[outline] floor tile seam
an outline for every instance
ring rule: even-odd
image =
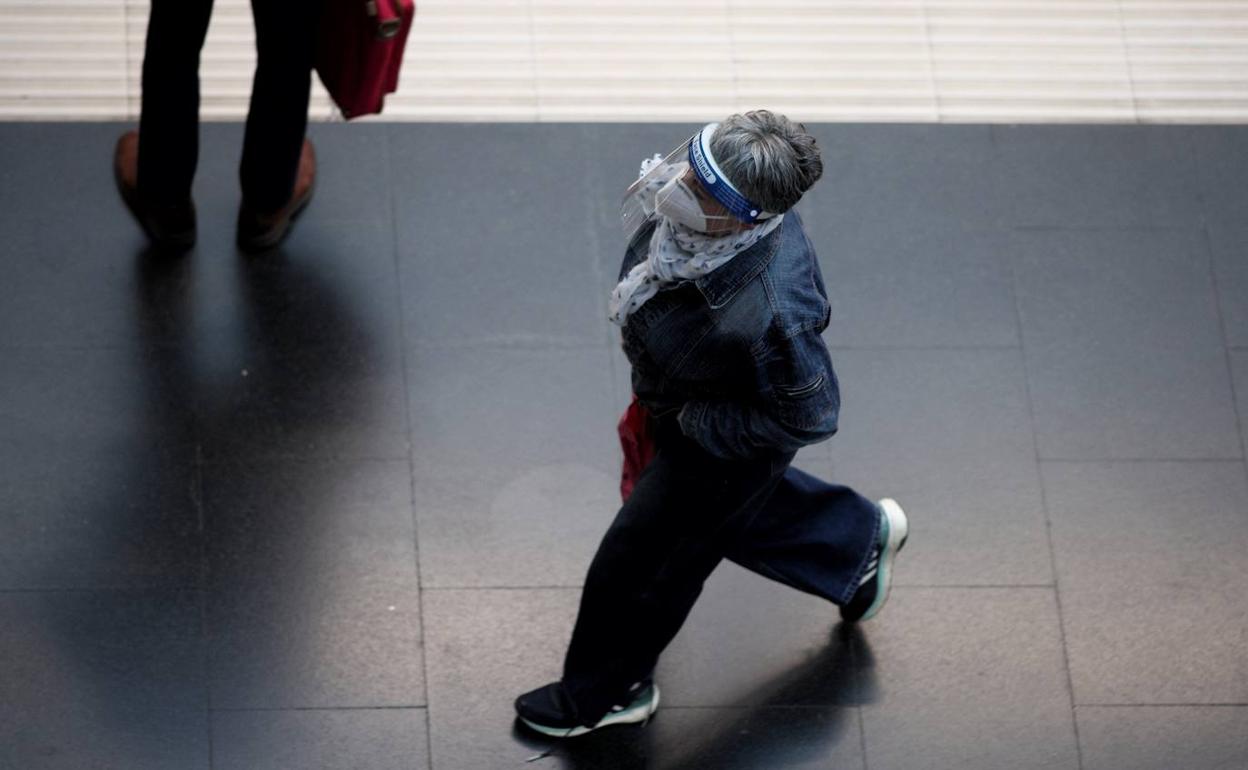
[[[621,330],[609,320],[605,311],[600,323],[608,357],[607,372],[611,379],[611,389],[617,404],[629,401],[633,395],[631,387],[631,376],[623,377],[630,382],[627,391],[622,393],[617,392],[617,386],[621,379],[621,365],[627,366],[631,375],[631,363],[621,355],[616,355],[617,351],[622,352]],[[602,294],[599,301],[605,303],[599,306],[602,310],[608,309],[610,295],[619,281],[618,270],[609,270],[603,259],[593,259],[593,271],[596,278],[596,287],[611,286],[610,290]],[[592,207],[594,221],[613,220],[617,214],[601,195],[592,195],[592,188],[589,196],[593,202]],[[594,254],[608,253],[602,242],[599,229],[591,224],[589,228]],[[595,184],[605,185],[607,181],[597,174],[598,167],[592,164],[585,176],[591,187]],[[608,210],[603,210],[604,204]],[[600,128],[595,126],[592,130]]]
[[[177,696],[140,696],[147,699],[136,707],[136,711],[143,711],[148,713],[159,712],[160,716],[188,717],[202,714],[206,711],[201,707],[190,707],[161,703],[162,698],[175,697]],[[9,765],[5,765],[3,770],[28,770],[24,767],[16,768]],[[54,701],[50,699],[46,702],[58,705],[63,705],[64,701]],[[98,766],[92,766],[89,770],[97,770]],[[63,691],[55,693],[63,696]],[[9,716],[6,711],[5,716]],[[7,744],[4,748],[8,748]]]
[[[1134,708],[1226,708],[1230,709],[1239,708],[1248,709],[1248,702],[1237,702],[1227,701],[1225,702],[1168,702],[1146,703],[1084,703],[1076,704],[1076,708],[1121,708],[1125,709]]]
[[[207,746],[208,770],[215,770],[215,730],[214,713],[210,707],[206,710],[205,719],[207,726],[208,737]]]
[[[1033,442],[1035,474],[1040,497],[1040,508],[1043,518],[1053,584],[1051,589],[1058,620],[1058,637],[1069,707],[1070,719],[1078,769],[1083,770],[1082,742],[1075,708],[1076,700],[1071,669],[1065,618],[1061,597],[1060,578],[1052,529],[1052,520],[1049,509],[1041,457],[1042,453],[1038,434],[1034,398],[1032,392],[1032,377],[1026,347],[1026,338],[1019,286],[1018,257],[1012,253],[1009,257],[1011,281],[1011,292],[1014,303],[1016,326],[1019,335],[1023,374],[1023,386],[1029,426]]]
[[[1210,199],[1207,193],[1205,182],[1204,164],[1202,163],[1201,154],[1196,148],[1194,140],[1194,131],[1187,132],[1192,161],[1195,168],[1195,175],[1197,190],[1201,205],[1201,210],[1204,216],[1202,223],[1207,232],[1211,216],[1218,219],[1218,213],[1209,211],[1207,204]]]
[[[846,711],[859,709],[857,704],[760,704],[754,705],[742,704],[709,705],[671,704],[665,700],[662,704],[663,711],[679,710],[688,711],[728,711],[751,712],[780,711],[804,711],[839,710]]]
[[[300,218],[305,222],[319,229],[326,226],[335,227],[347,225],[369,225],[381,227],[389,224],[392,230],[398,226],[389,219],[388,215],[378,214],[343,214],[335,213],[328,215],[324,215],[315,211],[307,211],[307,219]]]
[[[1054,583],[1052,593],[1057,614],[1059,637],[1062,659],[1062,666],[1065,672],[1066,686],[1069,699],[1070,720],[1078,769],[1083,770],[1084,764],[1082,753],[1083,741],[1080,733],[1076,709],[1077,703],[1075,695],[1070,660],[1069,644],[1067,638],[1065,614],[1061,597],[1060,581],[1053,541],[1052,526],[1045,495],[1043,479],[1037,468],[1038,473],[1041,477],[1041,502],[1046,524],[1046,537],[1048,538],[1051,558],[1051,565],[1054,575]]]
[[[987,585],[965,584],[952,585],[930,584],[912,584],[894,583],[891,588],[908,592],[931,591],[983,591],[1049,593],[1055,589],[1056,584],[993,584]]]
[[[869,766],[867,742],[865,724],[865,716],[861,704],[853,706],[855,711],[859,737],[859,742],[862,770],[869,770]]]
[[[410,377],[409,366],[414,349],[407,337],[408,332],[406,294],[404,290],[397,210],[397,200],[390,158],[393,151],[392,140],[395,130],[389,126],[384,130],[386,155],[386,189],[388,195],[395,291],[397,302],[397,318],[401,376],[403,385],[403,400],[407,471],[409,516],[412,528],[413,552],[418,609],[417,614],[419,625],[418,645],[421,660],[422,688],[422,699],[426,705],[424,718],[427,768],[433,768],[432,739],[432,727],[427,706],[430,700],[424,593],[419,531],[419,517],[416,503],[417,497]]]
[[[49,352],[82,353],[90,352],[127,353],[190,352],[193,346],[189,343],[185,344],[155,342],[125,341],[107,342],[96,344],[84,344],[51,342],[41,343],[8,343],[0,342],[0,353],[15,352]]]
[[[1202,221],[1195,220],[1188,224],[1140,225],[1127,224],[1121,225],[1057,225],[1047,224],[1007,223],[1002,226],[1007,231],[1022,233],[1045,232],[1095,233],[1134,232],[1158,233],[1173,232],[1198,232],[1202,227]]]
[[[827,345],[829,352],[998,352],[1017,351],[1021,349],[1021,344],[1007,345],[841,345],[832,343]]]
[[[1186,160],[1189,165],[1195,184],[1197,200],[1200,208],[1202,226],[1207,227],[1209,223],[1209,212],[1206,206],[1208,199],[1205,187],[1202,181],[1200,157],[1195,144],[1195,132],[1185,129],[1177,132],[1177,136],[1181,137],[1183,145],[1181,149],[1185,151],[1187,156]]]
[[[558,343],[529,345],[503,340],[462,339],[444,342],[431,343],[416,341],[408,344],[408,349],[418,352],[444,352],[448,351],[465,352],[578,352],[608,350],[613,353],[619,345],[615,339],[593,342]],[[932,344],[899,345],[895,344],[863,345],[829,343],[827,347],[832,351],[857,352],[974,352],[1015,351],[1021,348],[1021,344],[972,344],[962,345]]]
[[[1210,457],[1206,458],[1196,457],[1101,457],[1079,458],[1040,458],[1038,462],[1042,465],[1050,464],[1139,464],[1160,463],[1183,464],[1238,464],[1244,462],[1244,457]]]
[[[925,590],[982,590],[1019,591],[1049,591],[1055,588],[1055,583],[956,584],[930,583],[900,583],[893,583],[893,588],[906,591]],[[422,592],[511,591],[578,591],[583,589],[583,583],[574,585],[493,585],[481,586],[461,585],[447,586],[443,585],[423,586]]]
[[[589,154],[583,154],[582,161],[585,165],[581,178],[583,193],[590,202],[590,218],[584,223],[588,250],[592,254],[604,254],[604,246],[600,237],[600,229],[594,225],[609,214],[602,209],[604,202],[603,196],[595,194],[595,185],[604,182],[596,172],[598,167],[590,161]],[[606,284],[609,278],[601,259],[592,259],[590,267],[595,291]],[[586,141],[586,147],[593,147],[597,127],[584,123],[580,128],[581,135]],[[603,340],[609,346],[612,342],[612,334],[611,323],[600,323]],[[614,365],[609,368],[614,378]]]
[[[628,377],[629,385],[625,392],[617,392],[621,377],[621,356],[614,355],[616,351],[620,349],[621,344],[614,339],[614,334],[611,330],[607,330],[608,339],[607,354],[607,371],[610,378],[610,388],[617,405],[630,401],[633,396],[631,384],[631,363],[625,359],[624,363],[628,368]]]
[[[216,470],[243,467],[252,467],[276,464],[309,466],[322,465],[382,465],[386,464],[397,465],[408,462],[409,457],[405,455],[381,456],[363,455],[359,456],[343,455],[312,456],[306,455],[276,455],[238,460],[207,458],[202,463],[202,468]]]
[[[454,351],[473,352],[477,351],[494,352],[552,352],[575,351],[593,351],[615,348],[614,342],[601,340],[593,341],[534,341],[530,339],[468,338],[460,338],[447,341],[423,341],[418,339],[407,343],[404,348],[413,352],[437,352]]]
[[[9,594],[89,594],[93,593],[108,594],[129,594],[140,595],[206,593],[211,589],[205,586],[167,586],[153,585],[149,586],[109,585],[87,587],[71,586],[6,587],[0,587],[0,595]]]
[[[359,706],[289,706],[267,707],[216,707],[209,710],[213,713],[275,713],[298,712],[356,712],[379,711],[416,711],[429,709],[427,704],[416,705],[400,704],[398,705]]]
[[[1017,589],[1050,590],[1055,587],[1055,583],[1030,583],[976,584],[914,583],[900,582],[894,581],[891,588],[904,589],[930,589],[953,590],[1008,590]]]
[[[1239,439],[1241,457],[1244,463],[1245,477],[1248,478],[1248,440],[1245,436],[1246,425],[1244,416],[1240,414],[1241,402],[1236,382],[1234,360],[1229,342],[1229,336],[1224,311],[1222,307],[1221,292],[1218,281],[1217,263],[1214,257],[1214,247],[1207,220],[1202,228],[1203,243],[1205,248],[1215,310],[1224,351],[1224,358],[1230,390],[1231,403],[1235,419],[1237,432]],[[1197,159],[1197,173],[1198,183],[1200,177],[1199,164]],[[1201,193],[1203,198],[1203,187]]]
[[[422,593],[435,592],[458,592],[481,591],[579,591],[583,589],[583,585],[537,585],[499,586],[422,586]]]
[[[209,611],[209,587],[211,583],[211,565],[208,545],[202,444],[197,441],[195,447],[193,480],[191,493],[197,517],[197,525],[200,583],[205,589],[199,592],[197,605],[200,641],[200,662],[203,679],[204,722],[209,770],[214,769],[214,726],[212,716],[213,675],[212,652]]]

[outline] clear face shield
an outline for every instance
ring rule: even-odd
[[[649,222],[664,217],[696,231],[712,235],[725,235],[772,216],[750,201],[726,179],[710,152],[710,140],[719,123],[711,123],[673,150],[665,157],[658,155],[643,161],[638,179],[627,190],[621,205],[621,220],[626,238],[630,242]]]

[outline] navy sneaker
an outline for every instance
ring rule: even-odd
[[[877,502],[881,517],[880,538],[867,569],[864,573],[858,588],[850,602],[840,608],[841,619],[850,622],[870,619],[878,613],[887,599],[891,584],[893,563],[897,554],[905,545],[908,535],[908,520],[903,510],[895,500],[884,498]]]
[[[633,685],[628,692],[626,704],[613,706],[611,711],[591,727],[583,725],[577,717],[575,707],[568,696],[561,682],[555,682],[519,696],[515,702],[515,708],[521,722],[531,729],[548,736],[563,738],[577,737],[606,726],[644,722],[656,711],[659,703],[659,690],[652,681],[648,680]]]

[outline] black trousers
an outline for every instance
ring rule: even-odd
[[[267,212],[282,208],[292,194],[305,131],[320,0],[251,0],[256,34],[257,58],[240,171],[244,202],[256,211]],[[158,202],[178,202],[189,199],[198,156],[199,60],[212,9],[212,0],[152,0],[143,66],[138,183],[141,196]]]
[[[621,700],[631,685],[652,673],[659,656],[683,624],[714,568],[725,558],[759,574],[840,605],[848,602],[857,588],[880,532],[878,506],[847,487],[829,484],[788,466],[793,455],[783,454],[732,462],[714,457],[682,434],[674,423],[663,422],[657,434],[658,452],[606,533],[589,569],[572,638],[565,660],[563,682],[583,724],[594,724]]]

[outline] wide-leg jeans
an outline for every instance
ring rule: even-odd
[[[652,673],[660,654],[682,626],[714,568],[725,558],[766,577],[842,605],[855,593],[879,535],[880,517],[877,505],[847,487],[829,484],[790,466],[793,454],[775,454],[743,460],[726,460],[711,455],[681,433],[674,422],[662,421],[657,436],[658,451],[604,537],[588,570],[578,616],[564,664],[563,684],[583,724],[592,725],[623,699],[629,687]]]

